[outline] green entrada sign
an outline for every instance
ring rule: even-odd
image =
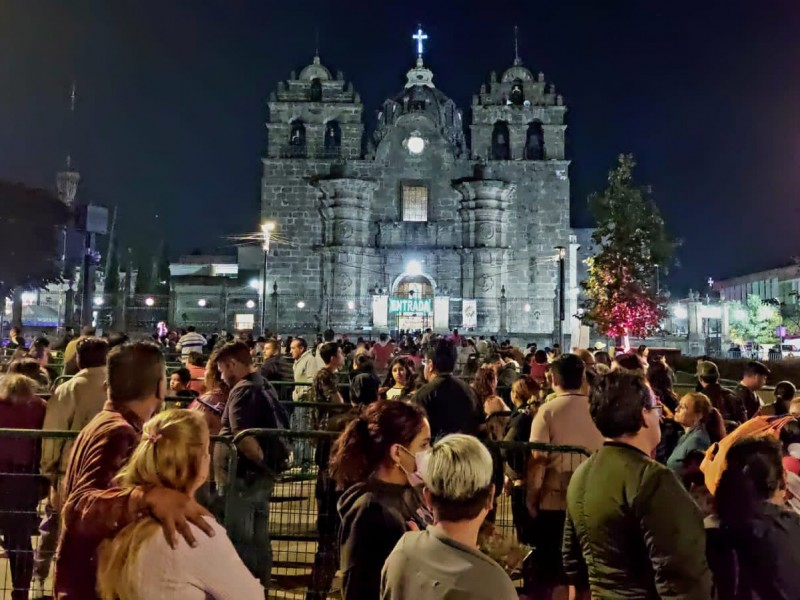
[[[389,314],[432,314],[432,303],[431,299],[390,298],[389,303]]]

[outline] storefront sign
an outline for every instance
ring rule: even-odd
[[[414,314],[429,315],[433,313],[432,304],[431,299],[389,298],[389,314]]]

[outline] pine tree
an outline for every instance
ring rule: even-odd
[[[156,277],[155,278],[155,284],[156,292],[160,295],[168,295],[170,290],[169,254],[167,245],[162,241],[156,264],[154,265]]]
[[[152,294],[154,291],[154,283],[153,262],[151,257],[139,258],[137,273],[135,284],[134,293],[138,295],[143,294]]]
[[[120,264],[118,250],[113,239],[109,241],[108,258],[106,262],[105,270],[104,293],[108,295],[112,295],[112,297],[118,293],[120,288],[120,272],[119,268]]]
[[[655,288],[654,282],[657,267],[663,270],[674,253],[675,243],[666,231],[662,217],[650,197],[652,193],[648,187],[636,186],[633,181],[634,160],[632,155],[619,155],[617,166],[609,172],[608,185],[602,193],[593,193],[588,200],[597,225],[592,235],[593,246],[599,250],[593,258],[588,259],[589,277],[582,285],[586,293],[582,317],[583,322],[594,326],[599,333],[620,339],[628,336],[643,337],[656,333],[665,314],[665,299]]]

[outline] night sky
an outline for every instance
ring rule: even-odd
[[[709,275],[716,279],[782,264],[800,253],[798,239],[800,132],[800,6],[793,0],[672,1],[535,1],[498,3],[439,0],[425,2],[214,0],[1,0],[0,5],[0,178],[51,187],[68,151],[83,178],[79,193],[83,199],[119,207],[122,242],[141,252],[152,251],[159,238],[166,237],[173,254],[231,249],[226,236],[257,230],[260,163],[266,141],[266,100],[278,82],[312,61],[318,28],[322,60],[332,71],[343,70],[364,100],[367,129],[372,131],[380,101],[400,91],[415,55],[410,36],[419,21],[430,37],[426,57],[438,87],[467,112],[472,97],[494,69],[501,73],[513,60],[513,26],[520,26],[520,52],[525,64],[555,84],[567,103],[574,225],[588,225],[586,194],[605,185],[605,174],[620,152],[633,152],[639,161],[638,179],[653,186],[655,198],[672,232],[684,241],[670,281],[677,291],[700,286]],[[78,85],[78,108],[72,124],[68,118],[68,93],[73,77]]]

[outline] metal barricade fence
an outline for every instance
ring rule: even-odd
[[[268,550],[260,546],[266,538],[257,534],[269,532],[273,559],[269,568],[272,597],[295,597],[299,594],[322,598],[337,588],[339,518],[336,508],[339,495],[325,468],[338,431],[246,430],[234,438],[214,437],[212,443],[227,449],[226,469],[215,473],[219,479],[198,491],[198,501],[207,505],[226,529],[246,564],[255,556],[255,571],[264,566],[261,560]],[[0,525],[6,557],[0,561],[0,598],[10,597],[12,586],[10,564],[14,560],[17,577],[26,578],[31,571],[44,577],[44,594],[52,592],[51,564],[58,534],[58,512],[52,486],[39,473],[39,448],[42,444],[46,453],[50,444],[74,440],[78,432],[0,429],[0,493]],[[484,551],[513,572],[514,577],[521,577],[520,565],[510,566],[511,557],[519,555],[520,546],[537,546],[537,528],[526,509],[527,484],[533,479],[541,490],[539,506],[544,509],[565,496],[569,477],[589,453],[578,447],[498,441],[486,443],[495,462],[496,504],[482,532],[481,545]],[[250,436],[279,438],[291,449],[301,442],[309,443],[314,451],[311,463],[294,465],[277,476],[259,511],[265,530],[259,531],[255,521],[247,516],[246,481],[237,480],[237,466],[241,458],[236,448],[243,439]],[[332,430],[342,430],[349,418],[334,416],[332,412],[349,408],[305,403],[306,407],[320,411],[318,423]],[[253,525],[248,536],[243,530],[248,524]],[[19,459],[10,470],[11,457]],[[46,516],[44,531],[37,531]],[[504,476],[509,479],[503,491]]]
[[[59,511],[62,499],[59,494],[69,451],[79,432],[23,429],[0,429],[0,545],[5,555],[0,557],[0,600],[10,599],[14,588],[24,589],[35,588],[45,597],[53,596],[52,570],[60,526]],[[211,438],[213,451],[218,444],[230,448],[228,469],[235,473],[238,457],[232,438],[216,436]],[[210,472],[209,483],[198,492],[197,499],[211,507],[214,503],[213,483]],[[213,511],[223,523],[229,514],[226,498],[213,506]],[[47,476],[41,473],[42,462],[48,466]]]
[[[339,517],[336,506],[340,495],[324,468],[338,433],[329,431],[296,432],[280,430],[246,430],[235,437],[236,444],[246,437],[275,437],[283,439],[289,445],[299,440],[311,440],[315,449],[315,463],[309,468],[294,467],[278,476],[271,490],[268,525],[272,556],[270,597],[303,598],[323,598],[339,589]],[[537,536],[537,525],[528,512],[526,505],[528,490],[525,479],[531,476],[548,475],[536,481],[540,489],[539,504],[544,510],[566,499],[566,487],[573,472],[590,454],[583,447],[518,442],[486,441],[494,460],[496,494],[494,506],[481,532],[480,543],[482,550],[506,568],[520,585],[524,577],[522,560],[540,540]],[[238,528],[231,522],[225,522],[229,532]],[[522,473],[516,473],[510,464],[522,469]],[[237,549],[242,541],[233,539]],[[509,484],[504,486],[503,481],[507,475]]]

